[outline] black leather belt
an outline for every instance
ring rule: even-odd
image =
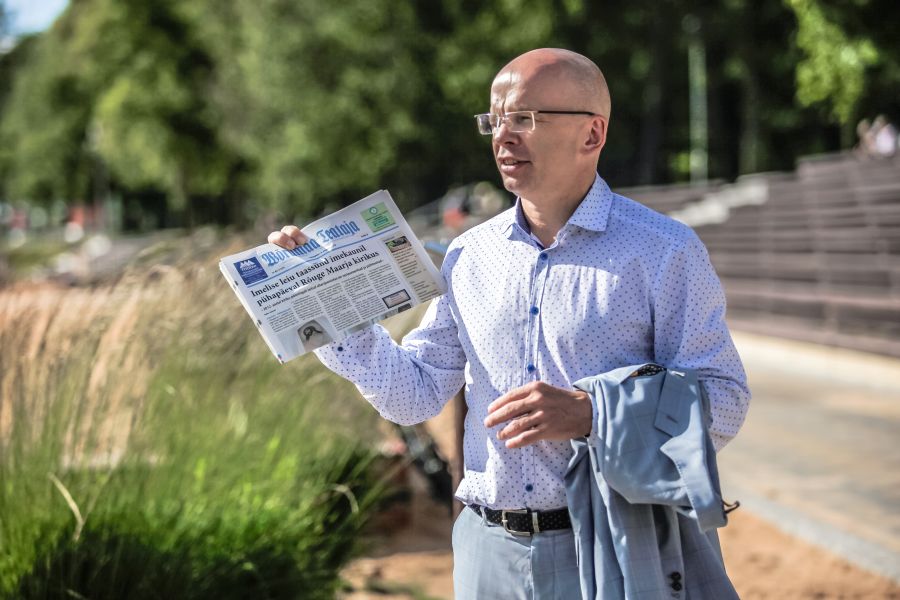
[[[569,512],[567,508],[545,511],[533,511],[529,509],[501,510],[495,510],[477,505],[469,505],[467,506],[491,523],[502,526],[510,533],[514,535],[529,536],[542,531],[568,529],[572,527]]]

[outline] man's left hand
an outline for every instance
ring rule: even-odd
[[[498,434],[498,439],[506,440],[506,448],[518,448],[543,440],[563,441],[589,434],[592,428],[593,412],[590,397],[586,392],[559,388],[540,381],[536,381],[510,391],[493,402],[488,407],[488,415],[484,422],[485,426],[489,428],[509,422]]]

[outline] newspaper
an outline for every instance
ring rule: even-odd
[[[310,241],[290,251],[270,243],[220,259],[220,268],[276,358],[283,363],[332,341],[339,341],[351,333],[445,293],[442,278],[386,190],[382,190],[301,229]]]

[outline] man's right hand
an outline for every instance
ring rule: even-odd
[[[293,225],[287,225],[279,231],[275,231],[270,233],[267,238],[268,242],[289,250],[293,249],[308,242],[309,238],[304,235],[299,228]]]

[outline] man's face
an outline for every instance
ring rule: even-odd
[[[537,114],[534,132],[510,132],[505,122],[494,133],[492,140],[494,157],[506,189],[535,203],[553,198],[571,185],[576,173],[583,169],[584,157],[578,152],[579,142],[589,126],[587,117],[574,115],[551,115]],[[501,114],[521,110],[585,110],[573,97],[577,97],[571,83],[560,77],[509,70],[500,73],[494,81],[491,90],[491,112]]]

